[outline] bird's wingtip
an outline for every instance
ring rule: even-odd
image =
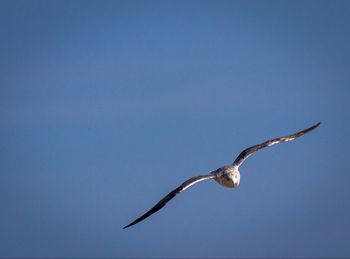
[[[314,125],[307,129],[305,130],[308,132],[317,128],[320,126],[321,122],[319,122],[315,124]]]
[[[318,122],[314,124],[309,128],[313,129],[318,128],[316,127],[320,126],[321,122]]]
[[[123,227],[123,229],[124,229],[128,228],[134,225],[135,224],[137,223],[135,222],[133,222]]]

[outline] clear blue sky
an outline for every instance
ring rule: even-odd
[[[350,136],[350,1],[0,1],[0,10],[0,257],[327,257],[350,256],[350,174],[349,170]],[[190,177],[208,172],[231,162],[242,149],[270,138],[292,133],[319,121],[322,126],[305,137],[255,153],[241,168],[241,186],[237,189],[226,189],[211,181],[203,182],[184,192],[152,217],[129,229],[121,228],[151,207],[165,194]]]

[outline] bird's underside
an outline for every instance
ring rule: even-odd
[[[242,151],[237,157],[233,163],[227,166],[221,167],[209,173],[209,174],[193,177],[183,183],[178,187],[170,192],[153,207],[148,211],[144,214],[123,228],[127,228],[136,224],[142,221],[165,206],[166,204],[178,194],[195,184],[204,180],[213,179],[223,186],[227,187],[232,188],[238,187],[240,180],[240,174],[238,169],[242,164],[250,155],[259,150],[279,143],[291,141],[313,130],[318,127],[322,123],[317,123],[311,127],[290,135],[268,140],[264,142],[250,147]]]

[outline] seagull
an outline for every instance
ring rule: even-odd
[[[163,198],[153,207],[148,211],[144,214],[129,224],[122,228],[124,229],[130,227],[142,221],[162,208],[172,199],[177,195],[184,191],[193,185],[204,180],[213,179],[222,186],[230,188],[237,188],[240,183],[240,175],[239,168],[247,158],[255,152],[259,150],[279,143],[291,141],[313,130],[318,127],[321,123],[320,122],[310,127],[293,134],[281,137],[268,140],[260,144],[255,145],[245,149],[238,156],[232,164],[221,167],[205,175],[201,175],[193,177],[184,182],[178,187],[170,192]]]

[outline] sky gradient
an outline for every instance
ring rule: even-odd
[[[0,8],[0,241],[0,257],[289,257],[350,257],[350,174],[349,170],[350,136],[350,1],[0,1]],[[237,189],[224,188],[210,180],[199,183],[177,197],[164,208],[146,220],[128,229],[121,229],[151,207],[168,192],[192,176],[203,174],[229,163],[245,148],[271,138],[289,134],[310,126],[319,121],[323,122],[318,129],[292,142],[280,144],[254,154],[241,167],[241,186]]]

